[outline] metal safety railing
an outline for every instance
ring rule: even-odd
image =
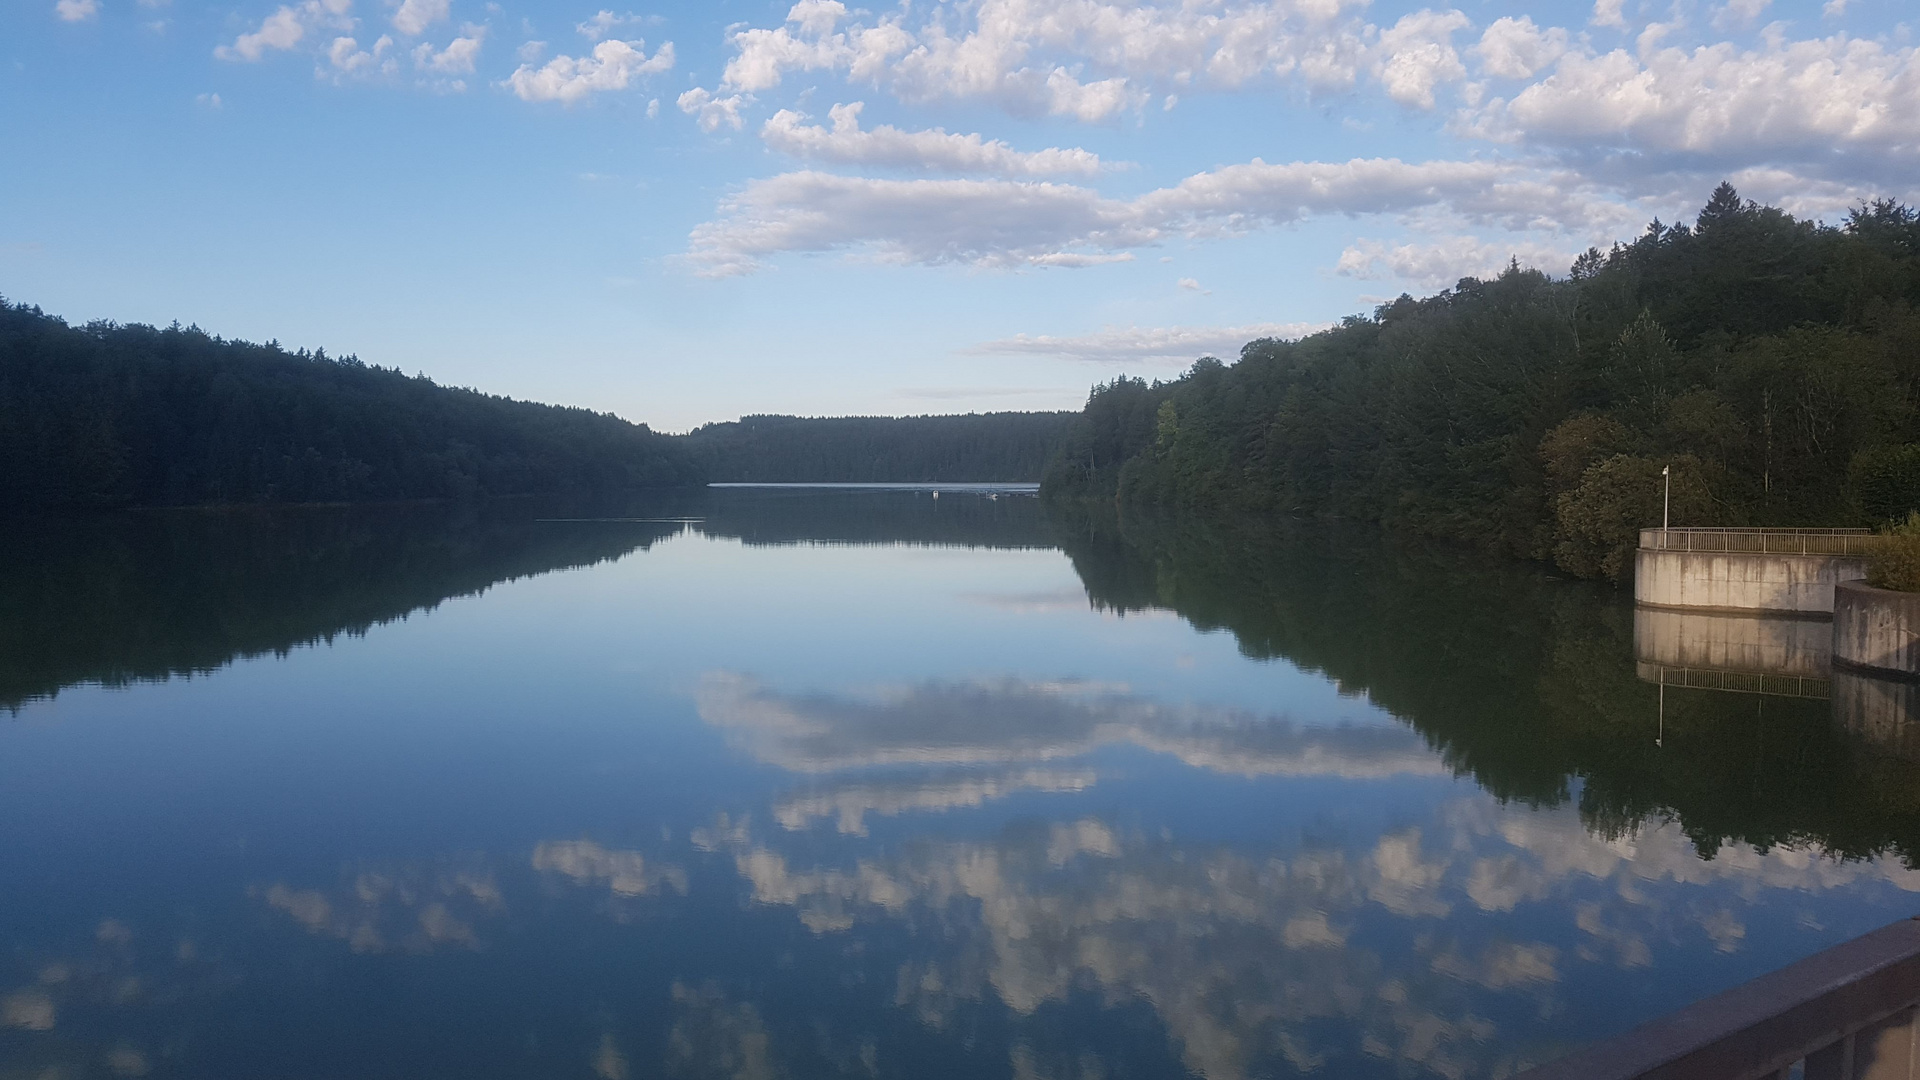
[[[1861,555],[1869,552],[1877,537],[1865,528],[1824,529],[1659,528],[1639,530],[1639,546],[1643,549],[1719,553],[1803,554],[1822,555]]]
[[[1515,1080],[1785,1080],[1796,1075],[1810,1080],[1906,1080],[1920,1072],[1916,1040],[1916,1005],[1920,1005],[1920,920],[1908,919],[1874,931],[1649,1023],[1617,1039],[1522,1074]]]
[[[1773,696],[1828,700],[1831,696],[1831,679],[1818,677],[1691,667],[1675,667],[1642,660],[1635,665],[1638,679],[1657,685]]]

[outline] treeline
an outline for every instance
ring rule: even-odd
[[[357,359],[221,339],[195,328],[96,323],[75,327],[34,307],[0,302],[0,507],[64,508],[274,502],[333,502],[606,491],[697,483],[700,469],[674,441],[609,414],[511,400],[363,364]]]
[[[770,482],[1037,481],[1077,414],[1071,412],[809,419],[765,415],[705,426],[686,436],[664,436],[611,414],[512,400],[326,354],[223,339],[198,329],[98,322],[76,327],[35,307],[0,302],[0,508],[57,510],[170,505],[349,502],[531,495],[593,495],[721,481]]]
[[[1653,222],[1638,240],[1582,255],[1563,280],[1514,265],[1492,280],[1467,279],[1429,299],[1401,298],[1299,342],[1251,341],[1233,365],[1206,358],[1170,384],[1123,378],[1097,388],[1045,474],[1046,494],[1197,511],[1250,510],[1374,521],[1545,561],[1582,576],[1622,576],[1638,529],[1661,520],[1663,468],[1673,468],[1672,513],[1675,526],[1835,526],[1887,522],[1920,505],[1920,212],[1886,200],[1862,205],[1838,228],[1743,200],[1723,183],[1690,227]]]
[[[685,436],[685,445],[713,482],[1037,482],[1078,414],[1071,412],[1003,412],[982,414],[893,417],[806,418],[771,415],[746,416],[739,421],[704,425]]]

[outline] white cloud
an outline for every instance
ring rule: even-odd
[[[1660,42],[1683,26],[1678,22],[1656,22],[1647,23],[1635,40],[1635,47],[1640,55],[1646,56],[1658,47]]]
[[[1623,210],[1560,178],[1529,175],[1514,165],[1481,161],[1440,161],[1411,164],[1390,159],[1270,164],[1258,160],[1193,176],[1125,202],[1076,185],[998,180],[885,180],[803,171],[756,180],[721,203],[721,217],[694,230],[689,258],[708,277],[750,272],[767,256],[785,252],[865,251],[887,262],[1001,267],[1088,265],[1131,257],[1127,251],[1170,237],[1227,235],[1330,213],[1357,215],[1442,210],[1474,224],[1512,230],[1540,228],[1588,231],[1619,225]]]
[[[1082,122],[1097,122],[1105,120],[1122,110],[1142,107],[1149,96],[1146,92],[1132,89],[1125,78],[1112,78],[1091,83],[1082,83],[1065,68],[1056,68],[1047,75],[1044,98],[1045,110],[1049,115],[1071,117]]]
[[[1205,291],[1197,279],[1189,277],[1179,279],[1176,284],[1179,288],[1192,291]]]
[[[729,40],[737,52],[723,71],[722,88],[752,93],[765,91],[779,84],[784,72],[845,68],[870,75],[873,66],[905,48],[910,40],[895,22],[838,35],[831,31],[846,14],[846,7],[837,0],[802,0],[791,8],[785,25],[773,29],[749,28],[735,32]]]
[[[1625,29],[1627,24],[1623,14],[1624,0],[1596,0],[1590,21],[1591,25]]]
[[[1482,71],[1491,76],[1513,79],[1529,78],[1558,59],[1568,48],[1568,35],[1566,29],[1555,27],[1543,31],[1527,16],[1518,18],[1504,17],[1490,24],[1472,51],[1478,56]]]
[[[1376,74],[1390,98],[1401,104],[1427,109],[1434,106],[1434,89],[1439,84],[1465,78],[1466,71],[1451,43],[1452,34],[1471,25],[1467,17],[1457,10],[1444,12],[1424,10],[1403,16],[1393,27],[1381,33]]]
[[[632,81],[672,69],[674,65],[674,50],[671,42],[664,43],[652,57],[645,56],[645,43],[608,40],[597,43],[589,57],[557,56],[538,69],[524,63],[505,82],[525,101],[556,101],[571,104],[593,93],[625,89]]]
[[[1712,173],[1764,164],[1803,166],[1815,175],[1909,177],[1920,158],[1920,73],[1913,48],[1898,49],[1879,42],[1837,36],[1803,41],[1772,41],[1753,51],[1722,43],[1687,51],[1669,47],[1640,58],[1622,49],[1596,55],[1581,50],[1561,56],[1552,74],[1507,99],[1493,99],[1474,116],[1471,129],[1494,139],[1551,147],[1585,156],[1607,151],[1660,158],[1668,165]]]
[[[724,125],[733,130],[740,130],[743,125],[740,110],[746,98],[739,93],[719,98],[706,89],[697,87],[681,94],[677,99],[677,106],[685,113],[694,117],[702,130],[712,132]]]
[[[631,14],[618,15],[611,11],[603,9],[591,17],[577,24],[576,31],[590,40],[595,41],[608,37],[614,30],[622,26],[639,25],[651,21],[647,17]]]
[[[530,40],[523,43],[516,51],[516,55],[521,62],[528,64],[537,63],[545,54],[547,42],[536,40]]]
[[[482,47],[486,31],[486,26],[469,24],[463,28],[462,36],[457,37],[442,49],[437,51],[427,42],[416,47],[412,54],[416,69],[443,74],[473,73],[476,59]]]
[[[215,111],[221,110],[224,106],[221,96],[217,93],[203,93],[196,96],[196,103]]]
[[[431,26],[449,18],[450,0],[403,0],[390,21],[394,28],[404,35],[417,36]]]
[[[845,42],[803,41],[788,27],[771,28],[749,28],[736,32],[731,40],[737,54],[727,63],[723,75],[723,87],[739,88],[754,92],[766,91],[779,84],[786,69],[807,70],[834,67],[840,63],[839,49]],[[789,22],[796,22],[790,13]]]
[[[983,0],[969,7],[934,5],[911,27],[909,7],[869,22],[855,21],[839,0],[803,0],[793,6],[782,26],[740,29],[728,39],[735,52],[725,69],[720,90],[765,93],[791,72],[833,71],[853,82],[884,86],[904,101],[981,97],[1014,112],[1099,121],[1146,104],[1156,87],[1164,91],[1197,84],[1231,89],[1259,77],[1296,75],[1313,88],[1351,85],[1367,51],[1364,27],[1338,18],[1355,0],[1265,0],[1251,3],[1197,2],[1159,4],[1100,0]],[[1396,75],[1420,67],[1419,50],[1408,43],[1394,68]]]
[[[240,34],[232,44],[215,48],[216,57],[227,60],[258,61],[269,51],[284,51],[294,49],[311,31],[323,28],[351,29],[353,21],[350,16],[353,0],[307,0],[299,5],[283,5],[263,20],[259,28],[252,32]]]
[[[1365,279],[1393,278],[1428,289],[1449,287],[1465,277],[1491,278],[1505,268],[1513,258],[1523,266],[1561,274],[1572,263],[1573,253],[1558,247],[1529,240],[1487,241],[1471,236],[1452,236],[1428,243],[1413,243],[1391,246],[1377,240],[1361,239],[1343,251],[1334,269],[1339,275]]]
[[[1263,338],[1295,339],[1328,328],[1326,323],[1260,323],[1226,327],[1110,328],[1082,336],[1020,335],[981,344],[971,351],[990,354],[1025,354],[1104,363],[1115,363],[1127,361],[1189,363],[1201,356],[1236,357],[1247,342]]]
[[[1887,192],[1882,185],[1843,179],[1821,179],[1790,169],[1762,166],[1756,166],[1731,171],[1724,176],[1745,196],[1782,209],[1801,217],[1831,217],[1872,198],[1885,196]],[[1909,186],[1908,193],[1917,190]]]
[[[99,8],[99,0],[58,0],[54,7],[55,14],[61,21],[72,22],[86,21],[97,16]]]
[[[1346,162],[1299,162],[1272,165],[1256,158],[1251,162],[1193,175],[1173,187],[1146,193],[1134,202],[1141,215],[1165,228],[1196,236],[1241,231],[1262,225],[1284,224],[1321,214],[1379,214],[1444,207],[1477,222],[1512,229],[1590,227],[1595,220],[1614,221],[1609,208],[1584,194],[1572,180],[1530,174],[1510,162],[1449,160],[1409,163],[1393,159],[1356,159]]]
[[[1728,2],[1715,9],[1711,24],[1717,29],[1724,31],[1740,30],[1752,26],[1770,5],[1772,0],[1728,0]]]
[[[361,49],[356,39],[348,36],[341,36],[334,39],[327,52],[328,61],[336,72],[342,75],[353,75],[378,71],[382,74],[393,74],[397,69],[397,64],[387,54],[394,44],[393,39],[387,35],[381,35],[369,49]]]
[[[1058,255],[1108,254],[1064,250],[1074,245],[1129,246],[1151,239],[1130,223],[1126,205],[1070,185],[992,180],[882,180],[804,171],[754,181],[721,204],[722,218],[694,229],[690,257],[706,276],[722,276],[754,270],[763,257],[782,252],[819,252],[866,246],[888,262],[961,263],[996,266],[1045,265],[1036,260]]]
[[[805,115],[782,109],[765,123],[760,136],[770,148],[798,158],[843,163],[1020,177],[1071,175],[1090,176],[1100,173],[1101,163],[1097,155],[1080,148],[1050,148],[1033,152],[1018,152],[1002,141],[985,141],[981,135],[948,133],[940,129],[909,132],[887,125],[861,130],[858,119],[865,103],[855,102],[830,108],[831,128],[804,124]]]

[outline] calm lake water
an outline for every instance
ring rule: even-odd
[[[1049,514],[1036,498],[1002,493],[727,489],[595,508],[535,505],[153,514],[0,528],[0,1077],[1025,1077],[1499,1077],[1920,910],[1920,767],[1836,721],[1825,679],[1787,680],[1788,695],[1657,687],[1635,659],[1635,612],[1619,592],[1360,529],[1293,523],[1127,523]]]

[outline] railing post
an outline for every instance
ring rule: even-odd
[[[1804,1080],[1854,1080],[1854,1036],[1848,1035],[1832,1045],[1808,1055],[1805,1061]]]
[[[1915,1009],[1909,1008],[1863,1030],[1854,1037],[1855,1055],[1855,1080],[1914,1080],[1914,1029]]]

